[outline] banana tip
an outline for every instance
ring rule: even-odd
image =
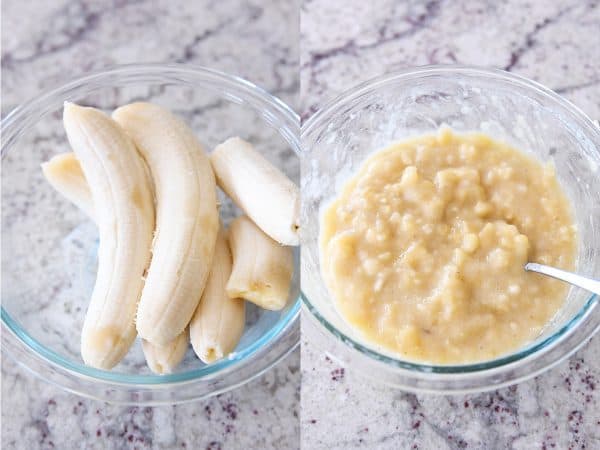
[[[83,108],[74,103],[67,101],[66,100],[63,104],[63,119],[70,117],[73,117],[77,112],[77,111],[82,109]]]
[[[80,114],[86,111],[88,111],[92,109],[92,108],[87,107],[79,105],[75,103],[69,101],[65,101],[63,104],[63,117],[68,116],[73,116],[76,114]]]

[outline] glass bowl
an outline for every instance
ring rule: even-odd
[[[318,241],[321,211],[348,177],[355,172],[368,155],[397,140],[434,131],[444,123],[459,131],[481,131],[544,160],[554,159],[558,178],[573,204],[579,232],[577,269],[580,274],[600,279],[600,130],[577,108],[551,91],[536,83],[504,71],[458,66],[427,66],[386,75],[364,83],[338,97],[312,116],[302,127],[302,219],[303,223],[301,275],[302,279],[303,319],[311,322],[320,332],[316,343],[350,368],[355,368],[371,378],[406,390],[451,393],[490,390],[532,377],[560,362],[581,347],[600,327],[600,315],[595,297],[581,289],[571,288],[563,307],[537,339],[515,352],[496,359],[475,364],[455,365],[434,365],[411,362],[380,352],[372,345],[362,341],[337,312],[321,276]]]
[[[296,271],[287,307],[277,312],[261,310],[248,302],[245,332],[235,352],[228,358],[209,365],[202,364],[190,349],[176,373],[164,376],[154,375],[147,369],[139,339],[123,361],[110,372],[84,366],[80,356],[80,333],[95,277],[97,238],[96,228],[83,213],[52,189],[43,177],[40,164],[55,154],[70,150],[62,125],[62,108],[64,100],[97,107],[109,112],[131,101],[150,101],[169,108],[188,123],[209,150],[230,136],[241,136],[253,142],[258,150],[295,180],[299,182],[299,117],[284,103],[246,80],[200,67],[162,64],[123,66],[85,76],[37,97],[14,110],[2,122],[2,349],[36,375],[69,391],[108,402],[144,404],[176,403],[211,396],[233,388],[261,374],[293,350],[299,342],[299,251],[296,252]],[[226,223],[236,212],[232,202],[219,192],[222,217]]]

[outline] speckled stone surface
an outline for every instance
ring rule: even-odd
[[[353,85],[377,75],[406,67],[434,63],[461,63],[503,68],[539,81],[572,101],[593,118],[600,118],[600,2],[572,0],[555,1],[535,0],[483,1],[411,1],[305,0],[302,7],[301,44],[301,112],[307,118],[325,102]],[[569,360],[535,379],[490,393],[458,396],[413,395],[373,383],[351,370],[339,366],[319,350],[315,329],[303,320],[301,409],[302,413],[302,449],[436,449],[600,449],[600,339],[596,337]]]
[[[30,97],[85,72],[117,64],[137,62],[179,62],[199,64],[242,76],[262,86],[294,107],[297,103],[298,83],[298,47],[299,7],[297,3],[260,0],[247,2],[229,1],[126,1],[39,1],[2,1],[2,116]],[[295,351],[273,369],[242,387],[214,398],[177,406],[152,407],[126,407],[109,405],[70,394],[34,377],[3,354],[2,361],[2,449],[242,449],[299,449],[299,351]],[[43,157],[59,150],[56,143],[65,143],[58,127],[56,132],[40,130],[46,134],[36,144]],[[60,211],[66,220],[76,219],[77,211],[72,207]],[[28,174],[39,160],[18,169]],[[3,295],[16,288],[3,282]],[[22,197],[15,197],[24,207],[28,204]],[[23,196],[23,192],[14,187],[15,196]],[[76,350],[78,344],[75,338],[71,347]],[[9,161],[13,168],[19,159]],[[50,319],[56,308],[49,308]],[[82,318],[74,308],[74,317]]]

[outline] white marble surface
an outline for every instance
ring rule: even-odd
[[[565,96],[594,118],[600,118],[600,2],[585,0],[434,1],[416,1],[304,0],[301,14],[301,111],[306,118],[325,102],[355,84],[380,74],[404,67],[434,63],[462,63],[504,68],[537,80]],[[414,395],[375,384],[349,369],[344,370],[325,356],[316,344],[316,334],[303,321],[301,410],[302,424],[302,449],[487,449],[600,449],[600,340],[598,336],[568,361],[534,379],[509,388],[477,395],[455,396]]]
[[[299,6],[293,2],[260,0],[248,2],[228,1],[126,1],[13,1],[2,2],[2,115],[29,98],[82,73],[116,64],[138,62],[185,62],[207,66],[244,77],[264,87],[293,106],[297,104],[298,80],[298,46]],[[177,406],[131,408],[100,403],[67,393],[31,375],[7,357],[2,357],[2,449],[9,449],[248,449],[295,449],[299,447],[299,352],[296,351],[263,376],[233,391],[208,400]]]

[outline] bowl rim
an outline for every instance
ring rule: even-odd
[[[239,76],[196,64],[186,63],[130,63],[113,65],[88,72],[72,78],[65,83],[56,84],[37,95],[32,96],[12,109],[1,121],[2,134],[16,121],[29,114],[35,105],[39,104],[61,92],[69,91],[84,84],[93,82],[110,75],[129,75],[144,71],[144,75],[163,75],[165,71],[175,73],[192,73],[201,74],[208,79],[225,82],[242,88],[248,91],[253,91],[265,99],[286,116],[290,116],[292,120],[297,122],[299,129],[300,116],[287,104],[258,85]],[[292,149],[298,153],[299,147]]]
[[[584,323],[596,308],[599,297],[593,293],[581,308],[565,325],[543,340],[535,341],[512,353],[489,360],[479,362],[462,364],[437,364],[421,363],[404,359],[380,352],[341,331],[326,319],[301,288],[301,297],[306,309],[326,331],[344,344],[345,348],[353,352],[357,352],[389,368],[402,370],[408,373],[418,373],[422,377],[440,380],[475,375],[484,375],[513,368],[516,364],[526,359],[536,358],[545,354],[575,332],[580,324]],[[479,77],[515,85],[546,96],[570,113],[585,128],[600,141],[600,129],[581,109],[542,84],[519,75],[499,69],[465,65],[448,65],[441,64],[413,67],[386,73],[357,84],[328,101],[311,116],[305,122],[301,128],[301,141],[324,125],[319,123],[353,101],[381,87],[395,82],[422,78],[426,76],[442,76],[463,75],[469,77]],[[564,353],[558,363],[573,353],[600,329],[600,324],[594,328],[575,345]],[[527,379],[536,375],[553,366],[555,362],[537,371],[515,380],[504,382],[506,384]],[[445,389],[413,387],[415,391],[437,392]],[[476,387],[474,391],[483,390]]]
[[[38,376],[46,379],[32,367],[41,364],[66,376],[73,376],[80,380],[98,381],[108,388],[119,390],[139,388],[145,391],[199,382],[225,371],[227,375],[237,368],[246,366],[253,356],[268,346],[291,337],[292,341],[286,349],[277,349],[277,355],[273,355],[270,360],[263,354],[257,371],[241,380],[237,380],[229,386],[193,399],[214,395],[236,387],[263,373],[296,348],[300,341],[299,334],[300,295],[298,295],[279,322],[242,351],[236,352],[232,356],[198,368],[179,373],[162,375],[150,374],[140,375],[97,369],[63,357],[31,337],[19,323],[1,305],[2,337],[2,351],[8,349],[9,354],[25,349],[29,354],[28,363],[16,357],[16,362]],[[271,111],[266,111],[272,118],[278,116],[285,126],[273,127],[286,141],[296,155],[300,157],[299,125],[300,121],[299,115],[287,104],[261,87],[241,77],[194,64],[170,63],[145,63],[116,65],[86,73],[46,90],[15,107],[1,120],[0,127],[2,138],[1,154],[3,159],[7,149],[19,131],[18,126],[36,111],[37,107],[60,96],[68,97],[70,91],[104,81],[113,76],[133,76],[142,74],[152,81],[164,76],[189,75],[202,78],[204,82],[224,84],[247,96],[269,105]],[[46,380],[63,388],[85,396],[102,399],[100,395],[96,396],[51,380]],[[223,96],[224,100],[240,103],[244,100],[233,96]],[[155,403],[153,399],[148,404]]]

